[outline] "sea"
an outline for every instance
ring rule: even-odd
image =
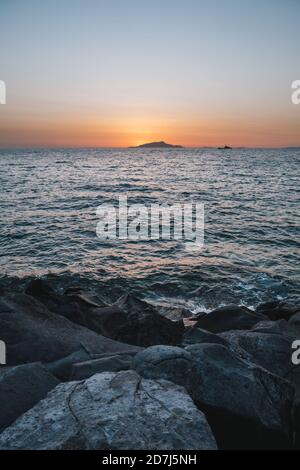
[[[208,311],[224,304],[235,303],[254,308],[261,302],[279,299],[293,300],[299,296],[300,264],[299,210],[300,206],[300,149],[251,149],[245,148],[222,150],[205,148],[159,149],[110,149],[106,148],[50,149],[32,149],[0,150],[0,191],[1,195],[0,242],[0,287],[18,290],[35,277],[46,279],[60,291],[71,285],[80,286],[97,298],[111,303],[127,291],[156,305],[188,308],[193,312]],[[126,196],[129,204],[184,204],[195,203],[204,204],[204,246],[197,250],[187,250],[185,240],[163,239],[135,240],[98,239],[96,229],[99,218],[96,213],[97,207],[105,204],[116,205],[121,196]]]

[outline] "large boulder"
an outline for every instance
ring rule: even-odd
[[[252,356],[244,349],[237,344],[237,342],[231,342],[226,339],[226,337],[222,337],[222,334],[217,334],[201,329],[194,325],[194,326],[185,327],[185,331],[183,337],[182,346],[184,347],[195,344],[204,343],[220,344],[227,347],[229,349],[236,355],[240,358],[252,362]]]
[[[270,320],[274,321],[282,319],[288,320],[295,314],[300,311],[300,305],[293,304],[286,301],[271,301],[264,303],[260,304],[256,309],[256,313],[257,312],[264,315],[270,319]]]
[[[98,327],[102,334],[116,340],[135,345],[144,346],[159,344],[168,344],[175,345],[181,342],[184,326],[182,321],[172,321],[159,314],[154,307],[130,294],[126,294],[119,299],[116,303],[109,307],[94,310],[94,313],[97,317]]]
[[[39,363],[33,363],[11,367],[0,369],[0,432],[15,421],[19,416],[31,408],[42,399],[46,396],[48,392],[59,384],[59,381],[44,367]]]
[[[234,449],[287,448],[291,445],[291,408],[294,391],[293,387],[288,382],[260,367],[239,358],[225,346],[217,344],[202,343],[189,346],[184,349],[165,346],[154,346],[146,349],[136,355],[133,361],[133,368],[145,378],[169,380],[185,387],[201,410],[205,412],[220,448]]]
[[[294,382],[296,391],[293,406],[293,413],[294,425],[295,429],[294,430],[295,448],[299,450],[300,450],[300,365],[298,365],[294,372]]]
[[[82,309],[83,313],[90,307],[99,307],[104,305],[102,301],[100,304],[92,299],[90,299],[88,294],[84,292],[80,286],[71,286],[66,289],[63,294],[59,294],[45,281],[41,279],[33,279],[28,285],[25,290],[25,293],[38,299],[46,305],[51,310],[57,311],[67,305],[70,305],[70,311],[78,310]]]
[[[249,329],[257,323],[268,318],[263,315],[263,314],[255,312],[247,308],[234,305],[227,305],[229,306],[220,307],[207,314],[200,317],[196,324],[196,326],[214,333],[218,333],[235,329]]]
[[[288,323],[291,328],[293,328],[294,331],[298,333],[299,336],[300,332],[300,312],[295,314],[289,319]]]
[[[114,304],[110,306],[101,306],[90,300],[76,289],[68,289],[64,295],[55,293],[45,282],[38,280],[34,280],[27,288],[26,293],[36,298],[50,310],[80,325],[84,326],[97,333],[116,340],[139,346],[147,346],[157,344],[175,344],[180,343],[184,328],[183,321],[172,321],[159,314],[153,306],[129,294],[124,295]]]
[[[99,335],[94,332],[50,311],[39,301],[31,296],[24,294],[14,294],[0,297],[0,311],[1,339],[6,342],[7,352],[7,361],[8,365],[13,365],[30,362],[51,362],[68,355],[83,348],[91,354],[110,352],[121,352],[138,350],[138,348],[117,342],[105,337]]]
[[[216,449],[216,443],[204,414],[197,409],[184,389],[170,382],[162,380],[145,380],[133,371],[115,373],[108,372],[97,374],[85,381],[64,383],[55,388],[47,397],[26,413],[0,435],[0,449],[10,450],[15,449],[50,449],[57,450],[64,449],[123,450],[142,449],[149,450]]]
[[[225,332],[220,335],[222,338],[227,340],[231,343],[245,350],[251,355],[253,362],[279,376],[290,380],[292,378],[295,367],[292,362],[291,357],[293,352],[291,347],[292,341],[290,337],[280,334],[272,334],[264,332],[250,331],[245,331],[233,330],[235,331]]]
[[[82,291],[79,287],[70,287],[62,294],[55,292],[48,283],[40,279],[35,279],[29,283],[25,291],[25,293],[35,298],[45,305],[47,309],[68,319],[73,322],[86,327],[101,334],[101,325],[98,325],[98,317],[95,310],[104,306],[89,299],[87,294]]]
[[[293,327],[290,323],[283,319],[279,319],[281,320],[273,321],[268,320],[266,321],[262,321],[254,325],[251,329],[251,331],[256,332],[282,335],[293,338],[298,336],[297,333]]]

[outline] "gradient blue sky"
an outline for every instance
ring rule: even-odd
[[[160,0],[145,1],[127,0],[59,0],[44,1],[0,0],[0,78],[7,83],[7,104],[0,107],[0,146],[39,146],[43,145],[90,146],[124,146],[138,144],[148,140],[165,140],[190,146],[231,144],[236,145],[271,146],[300,145],[300,106],[291,105],[291,82],[300,78],[299,46],[300,42],[300,0],[209,0]]]

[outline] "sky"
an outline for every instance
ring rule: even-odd
[[[126,0],[0,0],[0,79],[6,82],[6,105],[0,105],[0,147],[82,146],[124,147],[159,140],[192,147],[228,145],[237,146],[300,146],[300,107],[291,103],[291,83],[300,78],[300,27],[300,0]]]

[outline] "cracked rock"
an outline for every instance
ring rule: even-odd
[[[167,346],[153,346],[138,353],[133,360],[133,368],[145,378],[170,380],[185,387],[197,405],[205,414],[211,426],[220,448],[234,449],[287,448],[291,447],[292,435],[291,412],[294,389],[289,382],[248,361],[241,359],[224,345],[202,343],[189,346],[184,349]]]
[[[185,449],[189,450],[200,449],[217,449],[216,442],[204,414],[198,410],[189,396],[183,388],[164,380],[149,380],[142,378],[134,371],[123,371],[118,373],[106,372],[95,375],[85,381],[64,383],[57,386],[47,397],[26,413],[0,435],[0,449],[122,449]]]

